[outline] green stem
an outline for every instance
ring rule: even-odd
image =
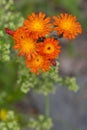
[[[45,114],[47,118],[49,115],[49,108],[50,106],[49,95],[46,95],[45,98]]]

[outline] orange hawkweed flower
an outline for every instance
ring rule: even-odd
[[[56,17],[57,16],[53,16],[54,22],[54,26],[55,24],[54,30],[56,30],[57,31],[59,35],[63,34],[63,37],[69,39],[74,39],[78,34],[82,32],[82,29],[80,23],[78,22],[77,21],[76,17],[66,13],[64,14],[61,13],[60,16]]]
[[[50,33],[51,29],[51,25],[52,26],[50,22],[50,17],[46,17],[46,15],[44,13],[40,12],[38,13],[40,14],[31,13],[33,14],[28,16],[28,20],[25,20],[24,23],[26,31],[28,31],[33,38],[36,38],[45,36],[45,35]]]
[[[16,30],[14,31],[13,38],[16,42],[20,42],[20,40],[26,37],[30,37],[29,36],[28,32],[27,34],[24,27],[25,26],[20,27]]]
[[[29,70],[33,73],[39,74],[42,69],[42,72],[45,72],[49,70],[51,65],[50,61],[45,57],[41,55],[37,54],[37,56],[35,57],[30,60],[29,61],[26,57],[26,67],[31,69]]]
[[[15,48],[17,50],[19,50],[19,55],[21,56],[26,55],[29,60],[37,54],[38,46],[38,44],[36,40],[31,38],[32,37],[29,37],[27,33],[24,32],[24,28],[20,27],[22,28],[18,28],[15,32],[13,36],[13,37],[15,41],[14,49]]]
[[[46,38],[43,43],[40,43],[39,48],[40,53],[43,55],[44,54],[48,59],[52,59],[56,58],[59,54],[61,50],[60,49],[61,47],[59,45],[59,41],[54,39],[55,38]]]

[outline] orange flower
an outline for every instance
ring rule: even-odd
[[[39,47],[39,51],[43,56],[43,54],[47,57],[49,58],[47,59],[52,59],[56,58],[59,54],[60,53],[60,49],[61,47],[59,45],[59,41],[54,39],[55,38],[46,38],[43,43],[40,43]]]
[[[29,61],[27,58],[26,61],[27,68],[30,68],[30,71],[33,73],[39,74],[42,69],[42,72],[45,72],[50,69],[51,64],[49,60],[45,57],[41,55],[38,54],[37,56],[33,58]]]
[[[23,25],[22,27],[20,27],[16,30],[14,32],[13,37],[16,42],[21,42],[19,41],[26,37],[30,37],[29,36],[28,32],[27,34]]]
[[[33,14],[28,16],[29,19],[24,21],[24,23],[26,31],[28,31],[33,38],[36,38],[45,36],[45,35],[50,33],[51,29],[50,17],[47,17],[46,19],[46,15],[44,13],[40,12],[38,13],[40,14],[31,13]]]
[[[24,28],[20,27],[22,28],[18,28],[15,32],[13,36],[13,37],[15,41],[14,49],[15,48],[17,50],[19,50],[19,55],[21,56],[26,55],[29,60],[37,54],[38,47],[38,43],[36,42],[37,41],[28,36],[28,34],[24,32]]]
[[[82,29],[80,23],[78,22],[77,21],[76,17],[68,14],[66,13],[64,14],[60,14],[60,16],[59,17],[53,16],[54,22],[54,26],[55,24],[54,30],[58,30],[57,31],[59,35],[63,34],[63,37],[69,39],[74,39],[78,34],[82,32]]]

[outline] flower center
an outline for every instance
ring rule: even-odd
[[[26,39],[22,40],[22,42],[21,47],[23,52],[27,53],[31,53],[35,48],[35,44],[33,40],[31,39]]]
[[[54,52],[54,46],[51,44],[47,44],[44,48],[44,53],[50,54]]]
[[[34,61],[35,66],[38,66],[42,65],[43,61],[43,60],[42,56],[37,56]]]
[[[34,30],[34,31],[38,31],[39,29],[39,31],[43,30],[43,23],[42,25],[41,21],[37,20],[35,22],[34,20],[33,26],[32,26]]]
[[[72,22],[70,21],[65,21],[67,22],[63,22],[62,25],[61,25],[64,30],[70,30],[72,26]]]

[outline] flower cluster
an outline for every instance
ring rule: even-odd
[[[24,22],[23,26],[20,27],[14,31],[11,30],[6,28],[6,32],[13,37],[14,41],[14,49],[18,50],[20,56],[24,56],[25,58],[26,67],[29,68],[32,73],[40,74],[40,71],[45,72],[49,70],[51,66],[55,66],[56,64],[56,58],[58,58],[60,51],[61,53],[61,48],[59,44],[59,40],[54,38],[55,37],[50,37],[50,33],[55,30],[58,34],[59,36],[62,35],[62,37],[69,39],[74,39],[78,34],[82,32],[81,26],[79,22],[77,22],[76,17],[73,16],[68,14],[60,14],[60,16],[53,16],[53,21],[43,13],[41,12],[37,13],[39,14],[31,13],[33,14],[29,15],[27,20],[24,20]]]

